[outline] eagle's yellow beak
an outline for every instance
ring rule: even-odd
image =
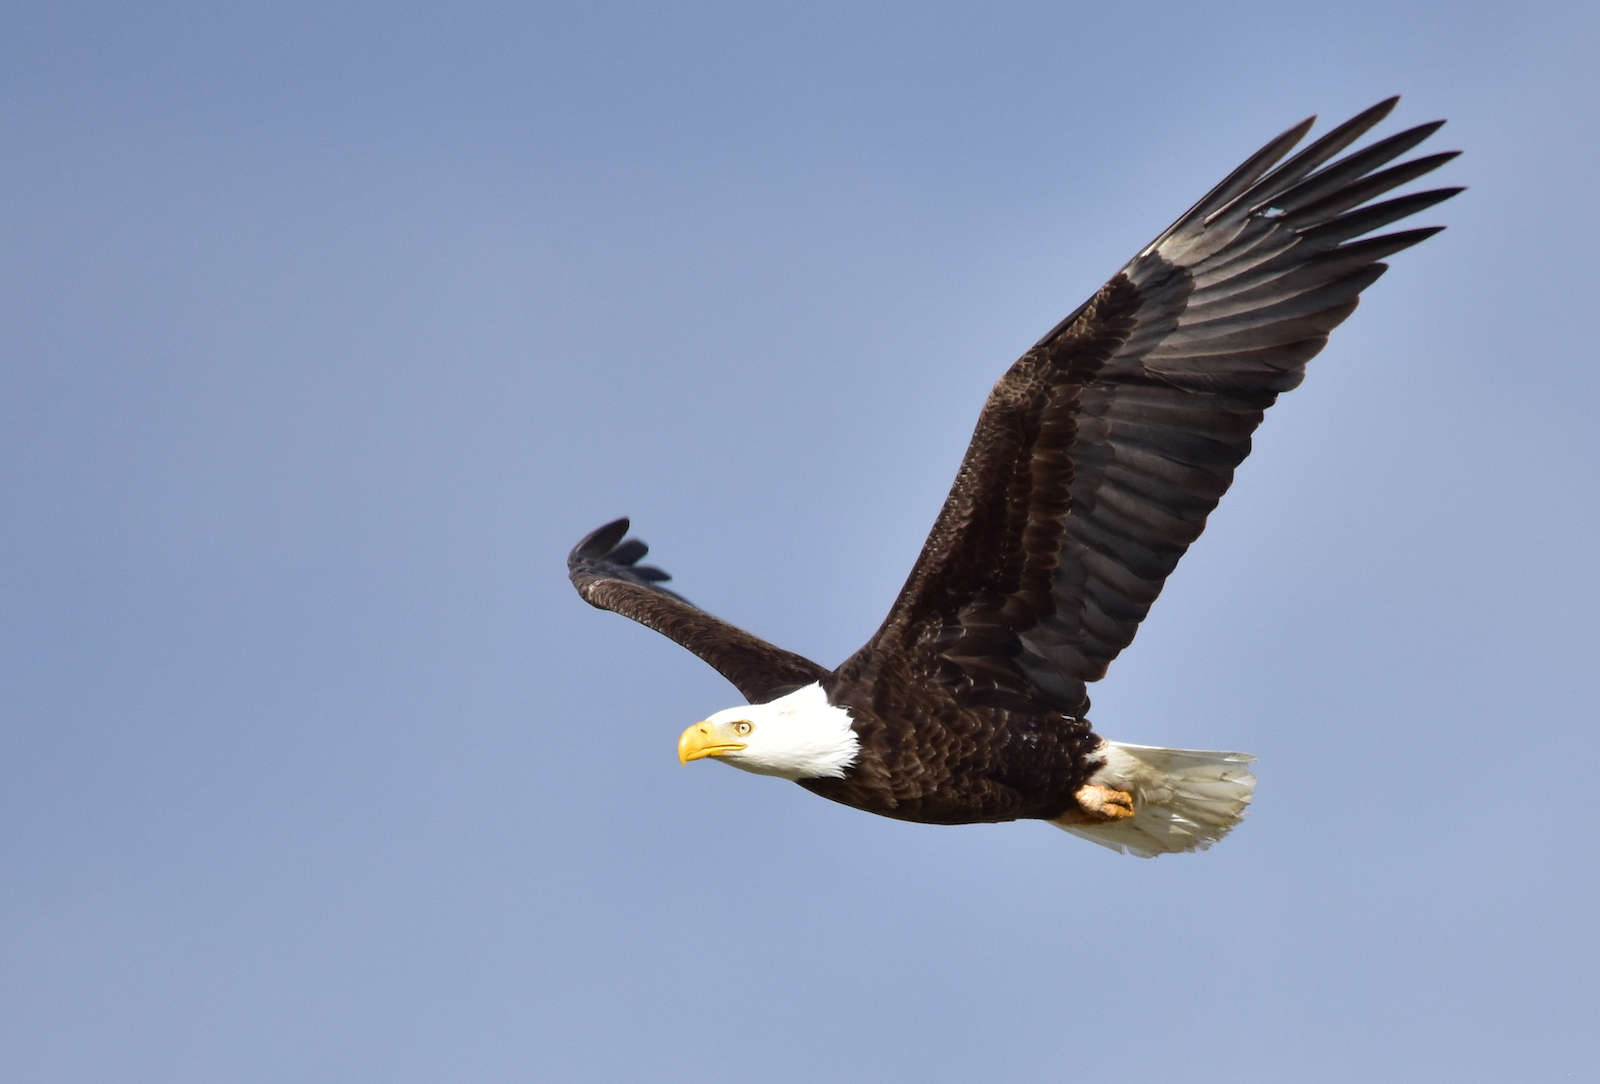
[[[711,756],[721,756],[744,749],[745,743],[732,740],[728,736],[717,733],[721,729],[708,721],[702,721],[687,728],[680,737],[678,748],[680,763],[686,764],[690,761]]]

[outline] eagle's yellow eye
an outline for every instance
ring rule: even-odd
[[[741,721],[734,724],[733,728],[734,732],[740,736],[747,736],[752,732],[753,728],[752,724],[747,721]]]

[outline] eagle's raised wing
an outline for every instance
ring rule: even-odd
[[[638,538],[624,540],[630,521],[624,517],[597,529],[577,544],[568,556],[569,576],[581,596],[593,606],[622,614],[664,635],[703,659],[732,683],[751,703],[761,703],[827,675],[827,669],[802,657],[779,648],[701,610],[661,585],[671,577],[657,567],[637,565],[649,550]]]
[[[900,673],[903,680],[946,682],[965,702],[1052,709],[1078,717],[1088,709],[1086,687],[1130,641],[1178,560],[1198,535],[1249,449],[1251,435],[1278,394],[1301,383],[1305,364],[1357,305],[1359,293],[1387,270],[1382,258],[1424,240],[1438,227],[1354,240],[1456,194],[1451,187],[1375,203],[1368,201],[1445,163],[1454,153],[1437,154],[1381,170],[1444,123],[1424,124],[1327,164],[1393,109],[1392,98],[1352,119],[1275,167],[1309,130],[1314,118],[1290,129],[1249,159],[1011,367],[992,391],[946,504],[883,627],[840,672]]]

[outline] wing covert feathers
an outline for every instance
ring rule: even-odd
[[[630,521],[624,517],[597,529],[577,544],[568,556],[569,577],[581,596],[593,606],[621,614],[660,633],[699,656],[731,682],[750,702],[761,703],[825,676],[828,669],[775,646],[701,610],[661,585],[671,577],[657,567],[637,565],[649,550],[639,539],[625,539]]]
[[[1393,110],[1389,98],[1284,159],[1311,129],[1311,119],[1291,128],[1241,165],[1012,366],[993,388],[954,485],[913,571],[880,631],[839,672],[944,683],[966,702],[1051,709],[1080,718],[1089,705],[1085,689],[1128,644],[1181,556],[1196,538],[1250,448],[1251,435],[1278,394],[1300,384],[1306,363],[1357,305],[1360,293],[1388,269],[1383,259],[1433,235],[1441,226],[1365,236],[1457,194],[1454,187],[1370,202],[1454,158],[1452,151],[1388,166],[1444,123],[1423,124],[1336,158]]]

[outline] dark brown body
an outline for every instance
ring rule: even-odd
[[[961,706],[942,696],[875,704],[870,689],[834,679],[823,683],[831,702],[850,710],[861,746],[858,760],[843,779],[802,779],[799,784],[814,793],[860,810],[908,821],[943,824],[998,822],[1029,818],[1053,819],[1076,807],[1073,795],[1103,763],[1092,755],[1100,742],[1088,723],[1056,714]]]

